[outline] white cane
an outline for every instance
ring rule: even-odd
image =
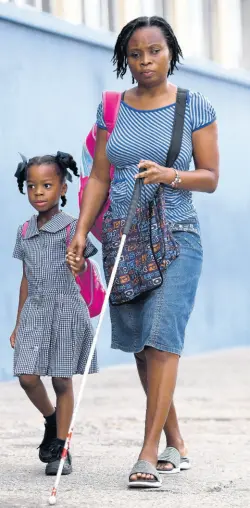
[[[140,178],[136,180],[133,193],[121,241],[116,258],[115,262],[108,285],[99,320],[90,350],[84,373],[82,379],[77,400],[72,417],[68,433],[62,453],[60,463],[54,485],[49,500],[49,505],[55,505],[56,503],[58,489],[64,464],[72,437],[76,418],[79,408],[89,372],[95,350],[99,336],[100,331],[108,304],[110,295],[116,274],[126,239],[131,226],[133,217],[139,200],[141,189],[142,181]]]

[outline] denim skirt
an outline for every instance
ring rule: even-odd
[[[163,275],[163,282],[160,287],[147,293],[142,300],[117,306],[110,305],[110,312],[112,331],[112,338],[111,347],[125,352],[136,353],[141,351],[147,346],[181,356],[184,345],[185,330],[194,305],[196,292],[201,271],[203,254],[200,236],[195,232],[178,231],[173,234],[180,247],[180,255],[172,262]]]

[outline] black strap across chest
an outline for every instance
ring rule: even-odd
[[[175,114],[173,127],[171,141],[166,161],[166,167],[172,167],[178,156],[180,152],[183,134],[184,123],[186,104],[188,91],[186,89],[178,88],[177,91]]]

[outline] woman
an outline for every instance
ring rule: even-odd
[[[94,164],[82,203],[78,227],[70,249],[71,266],[74,271],[74,258],[82,257],[87,235],[107,197],[110,184],[109,168],[111,162],[115,167],[115,175],[112,181],[110,198],[113,216],[122,218],[126,216],[133,189],[135,178],[143,178],[142,201],[145,205],[152,199],[160,184],[164,184],[164,193],[166,205],[165,213],[174,237],[180,248],[179,256],[170,265],[165,272],[162,286],[156,290],[148,293],[143,300],[118,306],[110,306],[112,329],[112,348],[134,353],[140,378],[147,397],[147,405],[144,442],[139,458],[129,477],[129,487],[159,487],[161,483],[159,473],[180,471],[180,458],[185,461],[186,451],[179,429],[173,399],[179,360],[183,349],[185,329],[193,306],[202,264],[202,251],[198,218],[192,200],[192,191],[214,193],[218,182],[218,151],[216,118],[213,106],[199,93],[189,92],[186,104],[184,128],[181,149],[173,168],[165,167],[166,156],[169,149],[175,109],[177,87],[166,79],[174,72],[182,55],[178,42],[169,24],[162,17],[139,17],[126,25],[118,37],[115,47],[113,61],[116,66],[117,76],[122,78],[129,67],[136,86],[126,91],[121,103],[116,126],[108,142],[102,104],[98,106],[97,119],[98,128]],[[162,429],[165,433],[168,447],[158,461],[158,448]],[[193,154],[196,171],[188,171]],[[138,168],[144,168],[143,172],[139,174]]]

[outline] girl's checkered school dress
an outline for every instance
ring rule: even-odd
[[[90,320],[87,305],[80,294],[78,286],[66,263],[66,228],[70,223],[70,242],[75,232],[77,221],[67,214],[60,212],[38,230],[37,223],[37,215],[30,219],[25,238],[22,233],[22,225],[18,229],[16,243],[13,256],[23,261],[28,284],[28,296],[21,312],[16,338],[14,354],[14,375],[30,374],[59,377],[70,377],[75,374],[83,374],[93,338],[93,330]],[[93,256],[96,252],[95,248],[88,239],[84,257]],[[91,374],[98,371],[96,354],[95,353],[90,370]]]

